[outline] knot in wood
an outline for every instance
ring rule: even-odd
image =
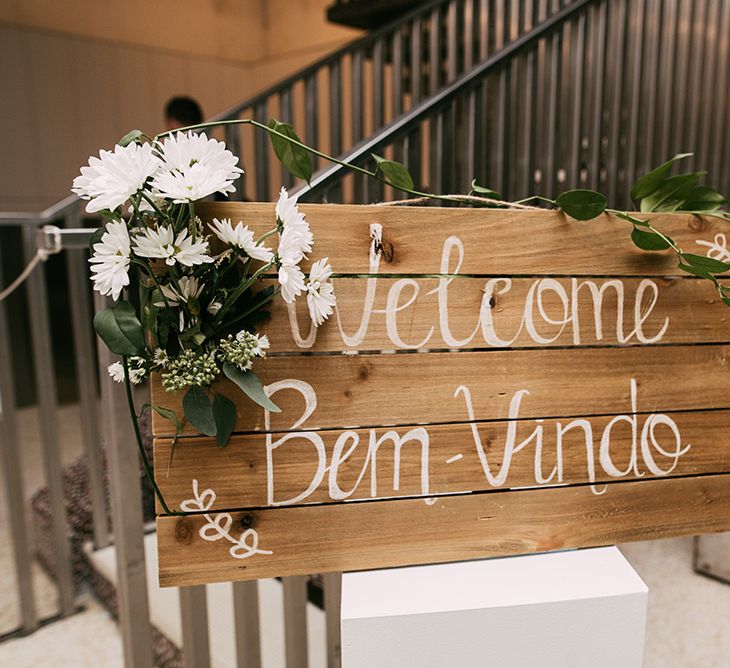
[[[192,543],[194,531],[192,522],[188,518],[183,518],[178,520],[175,526],[175,537],[178,544],[188,544]]]

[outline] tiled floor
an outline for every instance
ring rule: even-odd
[[[649,587],[649,611],[645,663],[645,668],[727,668],[730,664],[730,586],[696,575],[691,568],[692,539],[687,538],[621,545],[622,550]],[[115,668],[122,665],[121,641],[114,622],[94,600],[87,600],[85,612],[43,628],[31,636],[0,643],[0,665],[16,668],[81,668],[87,666],[98,668]],[[0,633],[14,625],[16,611],[13,604],[14,576],[4,511],[8,500],[3,499],[0,509]],[[27,494],[42,481],[42,464],[38,449],[37,423],[33,410],[21,413],[20,423],[24,462],[24,479]],[[68,462],[79,453],[78,412],[75,407],[65,407],[60,414],[63,459]],[[45,612],[50,613],[54,608],[53,584],[39,570],[36,575],[36,590]]]

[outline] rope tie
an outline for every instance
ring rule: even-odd
[[[46,262],[51,255],[59,253],[62,249],[62,244],[61,231],[57,226],[47,225],[42,228],[48,242],[50,238],[50,245],[37,249],[36,253],[20,274],[14,280],[14,281],[0,292],[0,302],[2,302],[27,280],[37,266],[42,262]]]

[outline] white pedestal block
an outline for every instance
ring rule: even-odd
[[[648,589],[617,548],[612,547],[455,563],[344,574],[342,590],[342,668],[585,668],[629,668],[642,666]]]

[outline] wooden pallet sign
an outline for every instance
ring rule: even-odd
[[[267,326],[272,354],[255,367],[281,412],[268,414],[227,382],[215,387],[240,407],[234,435],[225,449],[186,426],[168,470],[173,431],[169,422],[154,416],[156,478],[169,506],[197,511],[187,516],[157,516],[160,584],[169,586],[471,559],[730,530],[730,327],[730,313],[708,281],[683,275],[672,254],[641,252],[630,243],[628,224],[607,215],[591,222],[575,222],[556,212],[323,205],[301,206],[315,234],[317,256],[328,256],[336,274],[337,312],[320,329],[313,329],[302,303],[299,310],[277,305]],[[720,221],[674,214],[653,217],[653,222],[687,251],[730,260]],[[209,204],[203,217],[230,217],[263,232],[273,221],[273,204]],[[180,411],[182,398],[153,385],[153,402]]]

